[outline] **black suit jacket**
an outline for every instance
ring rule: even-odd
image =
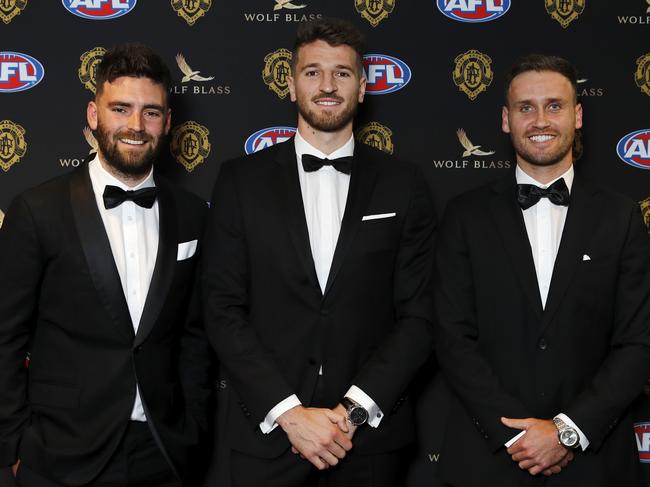
[[[74,486],[86,483],[98,474],[118,445],[131,414],[138,382],[146,414],[156,439],[178,475],[184,477],[190,446],[198,441],[199,424],[204,422],[209,347],[201,330],[199,298],[195,288],[197,256],[177,262],[177,243],[200,238],[206,207],[198,198],[173,187],[162,178],[155,177],[159,193],[159,245],[155,267],[137,335],[134,331],[106,232],[97,207],[86,165],[71,174],[53,180],[17,197],[8,211],[0,236],[0,463],[9,466],[19,458],[26,465],[45,476]],[[26,352],[30,352],[29,369],[24,367]]]
[[[404,405],[408,383],[432,350],[432,298],[429,287],[432,264],[434,216],[428,190],[418,169],[363,145],[357,144],[344,217],[325,292],[321,294],[313,262],[300,188],[293,140],[223,165],[214,190],[205,246],[204,294],[206,329],[229,381],[230,389],[225,433],[232,448],[253,455],[270,458],[282,454],[290,445],[281,427],[264,436],[258,426],[272,407],[295,392],[305,406],[335,407],[351,384],[357,385],[373,399],[386,414],[378,428],[363,427],[355,437],[355,449],[366,452],[389,451],[405,444],[413,438],[412,408]],[[324,401],[316,403],[312,400],[321,363],[323,367]],[[394,213],[396,217],[362,221],[364,215]]]
[[[439,322],[437,352],[448,383],[462,405],[452,409],[443,445],[441,467],[444,480],[455,486],[483,485],[488,478],[491,484],[504,486],[535,485],[544,481],[518,469],[502,445],[518,432],[502,425],[499,417],[549,419],[561,412],[569,415],[591,442],[586,452],[578,451],[573,462],[558,475],[547,480],[548,485],[636,485],[639,463],[628,407],[640,391],[650,371],[650,242],[636,203],[575,176],[570,203],[545,309],[542,309],[532,254],[522,214],[515,197],[515,180],[513,175],[464,195],[449,203],[442,227],[436,259],[436,303]]]

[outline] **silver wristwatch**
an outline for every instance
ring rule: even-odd
[[[572,427],[565,423],[561,418],[555,417],[553,421],[555,425],[558,430],[558,439],[561,444],[566,447],[571,449],[575,449],[579,446],[579,442],[580,438],[578,433],[575,428]]]

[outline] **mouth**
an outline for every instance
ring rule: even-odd
[[[550,134],[536,134],[534,135],[528,136],[528,139],[532,142],[536,144],[543,144],[552,140],[557,136]]]
[[[335,98],[327,97],[329,98],[320,98],[313,100],[316,105],[324,107],[331,107],[340,105],[343,101],[343,100]]]
[[[139,139],[122,138],[117,139],[122,143],[131,146],[141,146],[143,145],[148,141]]]

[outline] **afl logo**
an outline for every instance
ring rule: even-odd
[[[641,423],[635,423],[634,425],[635,435],[641,464],[642,463],[650,463],[650,423],[646,422]]]
[[[634,167],[642,169],[650,169],[650,129],[643,129],[629,134],[623,137],[617,144],[617,154],[624,162]]]
[[[411,78],[411,71],[408,65],[397,58],[381,54],[368,54],[363,56],[363,61],[364,69],[367,81],[366,90],[366,94],[377,95],[391,93],[399,90],[405,87],[409,82]]]
[[[117,18],[127,14],[134,9],[138,0],[62,0],[63,5],[70,13],[83,18],[93,20],[105,20]]]
[[[506,14],[510,7],[511,0],[437,0],[438,9],[446,16],[457,21],[471,23],[479,23],[492,21]]]
[[[244,149],[246,154],[249,155],[272,146],[278,143],[284,142],[295,135],[296,131],[295,127],[278,126],[276,127],[270,127],[262,129],[250,135],[245,142]]]
[[[42,64],[36,59],[28,55],[16,52],[5,51],[0,53],[0,93],[6,93],[22,91],[32,88],[40,82],[44,77],[44,69]]]

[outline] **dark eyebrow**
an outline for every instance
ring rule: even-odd
[[[123,101],[116,100],[108,103],[110,107],[120,106],[127,107],[132,107],[133,105],[132,103]],[[142,108],[147,109],[155,109],[160,111],[163,112],[165,111],[165,107],[161,105],[157,104],[147,104]]]

